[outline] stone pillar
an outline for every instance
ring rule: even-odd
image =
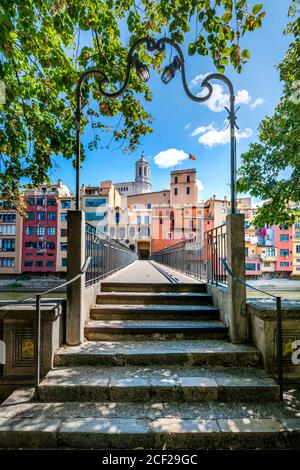
[[[246,307],[246,288],[235,280],[228,274],[228,302],[230,341],[237,344],[247,342],[247,330]],[[230,214],[226,216],[227,232],[227,261],[230,268],[240,279],[245,280],[245,255],[244,214]]]
[[[67,286],[67,304],[66,327],[66,341],[68,345],[76,345],[81,343],[84,339],[84,313],[85,304],[84,300],[85,292],[85,274],[77,280]],[[85,262],[85,215],[84,211],[68,210],[67,229],[68,250],[67,255],[67,281],[79,274]]]

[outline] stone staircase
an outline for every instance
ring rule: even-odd
[[[260,353],[249,345],[234,345],[229,342],[227,327],[219,320],[219,312],[212,304],[212,297],[206,293],[206,285],[201,283],[179,284],[131,284],[102,282],[102,291],[90,312],[90,319],[85,328],[86,342],[79,346],[62,348],[55,354],[55,366],[40,384],[40,402],[33,401],[32,390],[18,390],[0,408],[0,447],[12,447],[129,449],[134,448],[159,449],[185,448],[200,449],[260,448],[288,448],[300,444],[300,414],[291,414],[286,404],[280,403],[278,385],[262,370]],[[299,420],[298,431],[291,429],[291,420]]]

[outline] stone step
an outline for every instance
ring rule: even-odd
[[[186,283],[145,283],[135,283],[113,282],[105,282],[105,281],[101,283],[101,292],[125,292],[123,293],[132,292],[155,292],[160,293],[165,292],[182,293],[180,292],[201,293],[205,293],[207,287],[205,283],[196,282]]]
[[[197,306],[193,305],[130,305],[103,304],[92,306],[90,310],[90,318],[94,320],[157,320],[167,319],[169,320],[213,320],[219,318],[219,312],[217,308],[212,306],[204,305]]]
[[[78,346],[62,347],[59,349],[54,357],[54,365],[59,366],[90,365],[148,365],[155,364],[160,365],[177,364],[189,366],[195,365],[214,366],[261,367],[261,356],[258,350],[252,346],[244,345],[235,345],[223,340],[174,340],[124,341],[95,341],[93,342],[87,341]]]
[[[286,394],[284,402],[261,403],[257,402],[238,402],[232,403],[209,401],[200,403],[164,402],[133,403],[129,402],[86,402],[82,403],[66,402],[45,403],[33,401],[33,389],[17,389],[0,408],[0,448],[57,448],[66,449],[71,448],[92,449],[132,449],[136,448],[157,449],[276,449],[300,449],[300,403],[294,395]]]
[[[142,367],[135,366],[111,367],[60,367],[52,369],[40,384],[40,400],[47,402],[71,401],[76,402],[103,401],[122,402],[173,401],[186,402],[219,401],[244,401],[255,400],[261,402],[279,400],[278,388],[273,379],[269,378],[262,369],[246,368],[211,367],[207,368],[194,366],[189,368],[171,366],[158,368],[154,366]]]
[[[121,292],[104,292],[98,295],[97,294],[96,304],[123,304],[130,305],[128,304],[149,305],[159,304],[178,305],[212,305],[212,296],[204,292],[196,293],[183,292],[181,293],[165,292],[161,293],[155,292],[129,292],[125,293]]]
[[[228,328],[222,322],[216,321],[188,321],[142,320],[104,320],[100,321],[92,321],[86,324],[84,331],[86,340],[108,340],[112,341],[117,340],[123,340],[131,336],[136,340],[142,340],[151,338],[164,340],[173,338],[178,340],[186,338],[194,339],[201,338],[211,339],[226,338],[228,334]]]

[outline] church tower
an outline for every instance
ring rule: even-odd
[[[145,159],[144,155],[143,153],[140,159],[136,161],[136,166],[135,189],[135,194],[137,194],[151,192],[152,188],[150,172],[150,165],[149,161]]]

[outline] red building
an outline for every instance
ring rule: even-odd
[[[70,195],[68,188],[59,181],[58,184],[54,184],[49,187],[45,185],[33,190],[29,190],[25,192],[26,216],[23,222],[22,255],[21,268],[22,272],[56,272],[57,248],[58,250],[57,241],[58,231],[60,227],[60,222],[58,219],[58,205],[60,202],[59,198]]]

